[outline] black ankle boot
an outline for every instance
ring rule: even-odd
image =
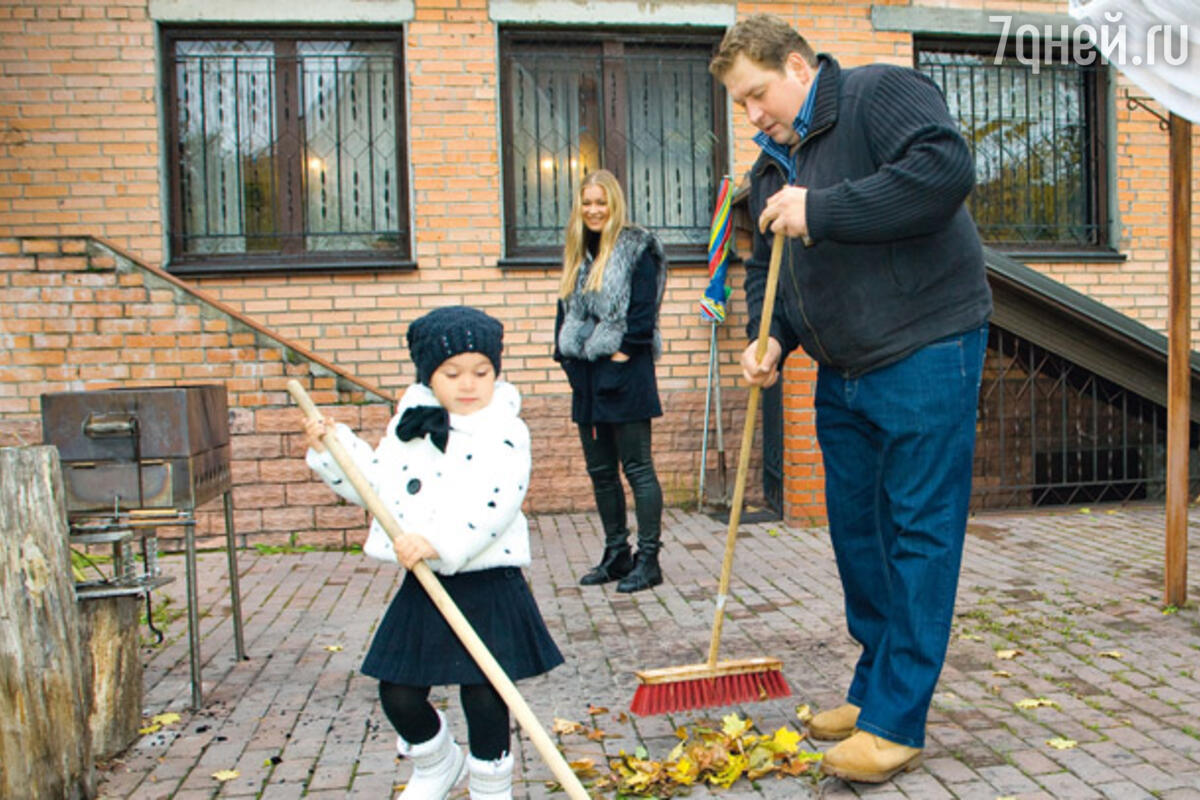
[[[635,563],[632,571],[620,581],[617,587],[617,592],[630,593],[650,588],[660,585],[663,581],[657,553],[646,553],[639,550],[634,559]]]
[[[634,560],[631,554],[631,548],[627,543],[622,545],[606,547],[600,563],[595,566],[580,579],[579,583],[586,586],[602,584],[623,578],[634,569]]]

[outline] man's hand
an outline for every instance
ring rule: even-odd
[[[398,560],[406,569],[410,569],[423,559],[436,558],[438,553],[428,540],[418,534],[403,534],[393,539],[393,545]]]
[[[762,388],[769,388],[775,384],[779,377],[778,366],[782,356],[782,344],[772,336],[768,341],[767,349],[762,361],[758,362],[756,358],[757,340],[751,343],[743,352],[740,360],[745,380],[752,386],[756,385]]]
[[[807,187],[785,186],[768,199],[758,221],[761,232],[782,233],[788,237],[804,239],[806,244],[810,242],[807,224],[806,211]]]

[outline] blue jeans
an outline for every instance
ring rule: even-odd
[[[961,562],[971,485],[978,395],[987,338],[987,327],[933,342],[900,361],[852,379],[826,367],[819,368],[815,405],[818,437],[825,467],[827,514],[844,597],[849,632],[863,648],[846,699],[861,708],[857,728],[907,746],[924,747],[926,714],[946,655]]]

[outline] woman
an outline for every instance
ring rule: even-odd
[[[567,225],[555,333],[555,359],[561,363],[572,389],[572,419],[577,425],[605,536],[605,546],[600,562],[581,578],[581,585],[596,585],[618,580],[617,591],[629,593],[662,584],[659,557],[663,494],[652,462],[651,419],[662,415],[654,363],[662,351],[657,319],[666,281],[667,263],[661,243],[653,234],[627,221],[624,194],[613,173],[600,169],[584,177]],[[637,554],[631,554],[621,469],[633,492],[637,525]]]

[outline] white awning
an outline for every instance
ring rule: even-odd
[[[1069,13],[1083,25],[1090,25],[1097,33],[1091,40],[1105,58],[1145,92],[1172,112],[1200,124],[1200,0],[1069,0]]]

